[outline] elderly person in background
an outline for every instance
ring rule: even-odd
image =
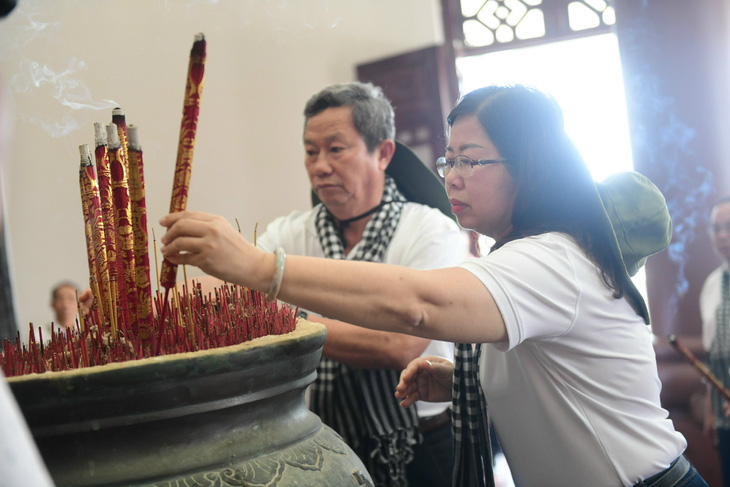
[[[708,353],[709,368],[713,373],[726,387],[730,387],[730,276],[730,197],[724,197],[711,209],[709,233],[714,249],[723,262],[706,278],[701,291],[699,301],[703,327],[703,344]],[[706,435],[715,437],[721,464],[723,486],[730,487],[730,417],[726,414],[730,409],[726,403],[723,410],[723,396],[708,384],[704,427]]]
[[[78,289],[76,285],[68,281],[63,281],[52,288],[51,295],[51,301],[50,305],[54,312],[54,322],[57,328],[75,328],[77,315],[79,310],[78,293]]]
[[[36,341],[47,341],[51,339],[52,332],[59,333],[66,333],[66,329],[75,330],[79,312],[83,315],[87,314],[91,303],[91,295],[89,290],[88,295],[88,299],[85,299],[83,294],[79,297],[78,287],[71,281],[64,280],[59,282],[52,288],[50,306],[53,311],[54,318],[52,322],[48,322],[32,330]]]
[[[79,295],[78,287],[71,281],[65,280],[57,283],[51,290],[51,295],[50,306],[53,311],[53,321],[43,323],[37,327],[30,327],[28,334],[23,338],[28,341],[32,338],[37,342],[50,340],[53,333],[66,333],[66,330],[76,330],[79,313],[85,316],[88,312],[93,302],[90,289],[87,289]]]
[[[402,372],[396,395],[407,407],[417,400],[442,401],[453,395],[456,441],[454,486],[492,486],[486,404],[516,484],[522,487],[595,486],[704,487],[708,486],[683,454],[687,444],[661,406],[659,381],[646,304],[630,279],[649,255],[665,249],[671,239],[671,223],[663,196],[649,180],[636,173],[622,173],[597,185],[564,129],[561,109],[551,97],[529,87],[515,86],[481,88],[464,96],[448,118],[449,131],[445,157],[437,162],[459,224],[496,240],[491,253],[456,267],[423,271],[374,263],[335,261],[290,255],[286,260],[252,246],[223,218],[203,213],[180,213],[164,216],[163,254],[177,264],[195,265],[222,279],[265,291],[273,287],[285,301],[369,328],[459,342],[455,364],[437,357],[417,358]]]

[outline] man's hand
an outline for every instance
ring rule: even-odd
[[[439,402],[450,401],[452,394],[453,363],[442,357],[428,356],[415,359],[401,372],[400,381],[396,388],[395,397],[402,400],[400,404],[404,407],[409,407],[417,401]]]
[[[93,300],[93,295],[90,288],[86,288],[78,297],[79,303],[79,307],[80,311],[83,316],[87,315],[90,309],[93,304],[94,298]]]

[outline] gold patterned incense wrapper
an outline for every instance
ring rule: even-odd
[[[197,125],[203,82],[206,56],[206,42],[202,34],[197,34],[191,51],[184,99],[183,114],[180,132],[177,158],[170,209],[170,213],[184,211],[186,207]],[[175,286],[176,280],[177,266],[164,258],[161,273],[161,285],[168,290]]]
[[[97,219],[101,217],[101,210],[95,173],[88,144],[79,145],[80,158],[79,185],[80,185],[82,209],[84,217],[86,241],[90,280],[90,287],[97,303],[101,303],[100,312],[100,319],[105,322],[106,311],[103,305],[102,297],[97,293],[103,278],[101,272],[102,264],[105,268],[105,258],[99,255],[100,247],[98,237],[95,238]],[[104,261],[100,263],[100,256]]]
[[[114,211],[107,141],[107,134],[104,127],[101,123],[94,123],[95,135],[95,153],[97,169],[97,174],[102,216],[102,225],[104,233],[104,249],[109,277],[109,283],[102,289],[104,305],[109,311],[107,318],[110,323],[119,321],[119,310],[112,303],[116,299],[111,281],[119,279],[119,271],[117,263],[118,247],[116,227],[114,219]]]
[[[133,331],[137,331],[136,307],[137,299],[135,280],[134,238],[131,217],[131,209],[129,199],[128,177],[125,164],[123,150],[119,139],[116,125],[112,123],[107,126],[108,148],[115,221],[119,246],[117,264],[121,278],[117,280],[118,291],[117,295],[119,308],[125,318],[120,329],[123,329],[131,325]]]
[[[152,321],[152,300],[148,243],[147,219],[143,162],[143,154],[139,141],[137,126],[129,125],[128,129],[129,177],[129,186],[131,209],[132,225],[134,237],[134,249],[137,297],[138,301],[137,305],[138,335],[142,340],[147,340],[150,336]]]

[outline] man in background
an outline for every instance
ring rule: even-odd
[[[41,326],[33,328],[33,335],[36,342],[51,340],[52,333],[66,333],[66,329],[75,330],[79,312],[85,315],[88,311],[90,303],[80,303],[78,287],[70,281],[61,281],[52,288],[50,305],[54,316],[52,322],[45,323]],[[30,340],[30,334],[27,339]]]
[[[709,369],[726,387],[730,387],[730,293],[729,289],[730,257],[730,197],[724,197],[711,210],[709,231],[713,246],[722,260],[722,264],[708,276],[703,285],[700,295],[700,308],[703,325],[702,335],[704,348],[708,351]],[[711,436],[714,432],[720,460],[723,486],[730,487],[730,418],[725,413],[723,406],[723,396],[708,384],[707,389],[707,405],[705,417],[705,433]]]
[[[75,328],[77,315],[79,310],[78,297],[78,287],[69,281],[63,281],[58,284],[52,289],[51,296],[51,307],[54,312],[54,322],[57,328]]]

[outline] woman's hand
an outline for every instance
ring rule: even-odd
[[[229,222],[222,217],[200,212],[179,212],[166,215],[160,220],[160,224],[168,229],[161,239],[163,246],[161,250],[164,257],[174,264],[196,266],[208,274],[230,283],[245,284],[243,280],[253,270],[264,254],[249,243],[232,226]]]
[[[417,401],[442,402],[451,400],[452,392],[453,363],[442,357],[428,356],[415,359],[401,372],[400,381],[396,389],[395,397],[402,400],[400,404],[404,407],[409,407]]]

